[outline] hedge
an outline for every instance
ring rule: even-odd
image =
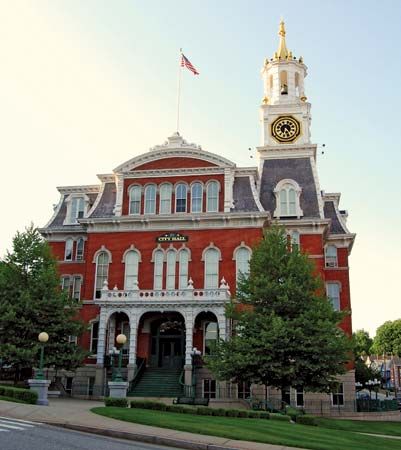
[[[317,426],[318,424],[315,417],[311,415],[299,415],[296,420],[297,423],[299,424],[313,426]]]
[[[11,398],[17,399],[26,403],[31,404],[36,404],[38,397],[37,392],[31,390],[25,389],[6,386],[2,385],[4,386],[0,386],[0,396],[3,396]]]
[[[291,417],[290,416],[277,413],[271,413],[270,415],[270,419],[274,420],[290,422],[291,421]]]
[[[138,400],[133,400],[129,403],[131,408],[136,408],[157,410],[177,413],[194,414],[198,415],[230,417],[249,418],[269,419],[271,415],[267,412],[260,412],[243,410],[229,409],[204,407],[202,406],[196,408],[188,406],[178,405],[167,405],[161,402]],[[288,416],[285,420],[289,420]]]
[[[120,407],[127,408],[128,406],[128,400],[125,398],[120,398],[108,397],[104,399],[105,405],[105,406]]]

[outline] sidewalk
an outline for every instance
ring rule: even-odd
[[[80,431],[93,433],[113,437],[134,440],[161,445],[174,446],[187,449],[202,450],[303,450],[297,448],[244,441],[232,440],[225,438],[196,434],[161,428],[130,423],[108,418],[91,413],[90,409],[97,406],[104,406],[103,402],[72,399],[51,399],[49,407],[0,401],[0,416],[4,416],[40,422]]]

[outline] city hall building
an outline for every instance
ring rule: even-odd
[[[239,273],[247,273],[253,247],[262,238],[264,226],[272,220],[284,226],[291,240],[312,258],[326,286],[328,299],[335,309],[351,310],[348,259],[356,236],[347,229],[347,211],[340,209],[340,193],[326,193],[321,189],[317,168],[317,145],[311,142],[311,105],[307,100],[304,84],[307,68],[301,58],[296,58],[286,47],[284,22],[279,29],[279,46],[273,57],[265,60],[262,68],[263,98],[260,108],[261,145],[257,148],[259,167],[240,167],[220,154],[213,154],[175,133],[163,143],[121,164],[108,174],[99,175],[99,184],[59,187],[60,200],[51,219],[41,231],[58,259],[62,287],[82,304],[80,314],[89,327],[78,343],[91,352],[83,367],[66,378],[68,390],[78,386],[90,395],[100,386],[106,386],[110,375],[110,358],[115,350],[117,333],[126,334],[127,341],[122,351],[126,365],[125,373],[129,381],[139,372],[130,388],[134,396],[177,396],[183,383],[190,384],[196,366],[196,396],[213,398],[223,397],[240,398],[262,394],[263,387],[217,382],[196,353],[207,354],[214,339],[230,339],[231,324],[225,315],[225,306],[235,294]],[[270,390],[269,397],[279,396],[300,407],[307,397],[331,399],[333,407],[343,406],[347,398],[354,399],[354,375],[351,369],[341,380],[340,388],[334,395],[310,394],[291,390],[281,393]],[[347,334],[351,334],[351,317],[347,316],[342,325]]]

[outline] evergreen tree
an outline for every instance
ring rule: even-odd
[[[327,391],[337,384],[337,376],[345,372],[347,363],[350,358],[350,340],[338,325],[347,313],[334,311],[325,295],[321,279],[317,276],[314,263],[293,244],[288,241],[285,231],[281,227],[273,226],[265,231],[264,237],[254,249],[250,264],[250,273],[248,277],[241,277],[237,291],[237,298],[240,303],[233,301],[227,309],[228,316],[234,320],[234,333],[229,341],[218,341],[213,355],[207,359],[208,366],[219,380],[248,381],[271,386],[282,390],[289,387],[298,387],[307,391]]]
[[[83,323],[77,319],[79,304],[65,293],[60,290],[60,281],[55,258],[51,255],[50,248],[40,235],[37,229],[31,225],[24,233],[17,233],[13,240],[13,251],[8,253],[0,263],[0,357],[2,364],[14,366],[17,380],[22,369],[37,367],[39,352],[38,334],[43,331],[47,331],[49,338],[45,352],[45,363],[46,367],[73,369],[81,364],[86,354],[82,348],[69,342],[69,336],[80,336],[85,329]]]

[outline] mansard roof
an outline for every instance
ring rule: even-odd
[[[153,147],[146,153],[135,157],[125,162],[114,169],[114,173],[124,173],[129,172],[147,163],[164,159],[176,157],[183,158],[190,158],[199,161],[199,167],[206,166],[214,166],[222,168],[230,167],[231,168],[235,168],[235,163],[219,155],[203,150],[200,146],[193,143],[189,143],[177,132],[167,139],[167,140],[164,144]]]
[[[319,202],[320,191],[318,193],[317,184],[314,175],[310,158],[307,157],[303,158],[295,158],[269,159],[264,161],[261,175],[260,198],[261,203],[266,210],[273,214],[276,207],[276,200],[274,190],[279,181],[286,179],[291,179],[298,183],[302,190],[302,194],[300,198],[300,206],[303,212],[303,218],[322,218],[320,213]]]
[[[330,226],[329,230],[331,234],[348,234],[349,232],[346,226],[346,219],[345,221],[347,215],[346,211],[340,212],[338,208],[340,197],[340,193],[330,193],[332,194],[323,193],[324,207],[324,214],[325,218],[330,219]]]
[[[234,179],[233,188],[233,208],[231,208],[231,212],[259,212],[264,210],[258,198],[256,184],[255,179],[252,175],[248,175],[240,176],[236,175]]]

